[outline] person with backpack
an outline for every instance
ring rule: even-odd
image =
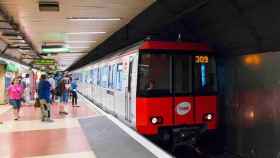
[[[79,105],[77,105],[77,101],[78,97],[77,94],[77,90],[78,86],[76,80],[78,79],[74,79],[73,81],[72,79],[70,90],[71,90],[72,98],[72,106],[75,107],[79,107]]]
[[[51,85],[51,103],[53,104],[55,102],[56,88],[56,82],[52,75],[50,73],[49,78],[48,80]]]
[[[51,120],[51,105],[50,107],[51,99],[50,97],[51,93],[51,85],[47,79],[47,76],[43,74],[40,79],[38,86],[38,95],[40,102],[42,117],[41,115],[42,121],[43,122],[53,122],[53,120]]]

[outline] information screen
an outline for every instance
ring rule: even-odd
[[[200,64],[205,64],[209,63],[209,57],[207,56],[195,56],[195,63]]]

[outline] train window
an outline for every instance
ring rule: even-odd
[[[150,54],[146,53],[140,55],[139,65],[138,82],[138,95],[143,96],[159,96],[170,95],[171,93],[171,56],[164,54]]]
[[[113,89],[114,88],[113,85],[113,76],[114,72],[113,69],[113,65],[109,66],[109,88]]]
[[[84,79],[86,79],[85,72],[84,70],[82,73],[82,81],[84,84],[86,80]]]
[[[122,64],[118,64],[117,66],[117,70],[120,71],[124,70],[123,69],[123,65]]]
[[[209,57],[208,63],[195,63],[194,70],[194,74],[195,74],[194,78],[195,86],[195,93],[199,95],[209,95],[213,93],[217,92],[217,88],[216,71],[216,65],[215,58],[213,57]]]
[[[108,79],[109,67],[107,66],[105,66],[101,68],[101,86],[104,88],[108,88]]]
[[[174,58],[174,81],[175,79],[174,84],[175,95],[186,95],[191,93],[192,91],[192,63],[191,56],[179,55],[175,55]]]
[[[97,73],[97,69],[94,69],[93,72],[93,84],[96,85],[97,85],[97,76],[98,78]]]
[[[101,68],[98,68],[97,71],[97,85],[100,86],[101,80]]]
[[[117,63],[117,67],[116,80],[117,78],[116,83],[116,88],[115,86],[116,89],[121,91],[122,89],[122,84],[123,76],[122,63],[119,63],[118,65]]]
[[[91,69],[90,72],[90,83],[93,84],[93,69]]]
[[[112,69],[113,69],[112,83],[112,88],[115,89],[116,89],[117,79],[117,66],[118,65],[114,64]]]
[[[90,83],[91,82],[90,71],[86,71],[86,83]]]

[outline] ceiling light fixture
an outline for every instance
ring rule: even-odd
[[[91,47],[89,47],[67,47],[70,49],[87,49]]]
[[[70,32],[65,34],[71,35],[75,35],[84,34],[104,34],[107,32]]]
[[[65,48],[63,47],[61,48],[46,48],[42,49],[42,52],[45,53],[54,53],[65,52],[69,52],[70,51],[69,48]]]
[[[74,21],[118,21],[122,19],[120,18],[101,18],[87,17],[70,17],[66,19],[69,19],[67,20]]]
[[[97,41],[66,41],[66,43],[95,43]]]

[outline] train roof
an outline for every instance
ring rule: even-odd
[[[142,50],[174,50],[191,51],[196,51],[211,52],[212,50],[208,45],[208,44],[203,43],[185,42],[178,42],[160,41],[144,41],[141,45],[139,49]]]

